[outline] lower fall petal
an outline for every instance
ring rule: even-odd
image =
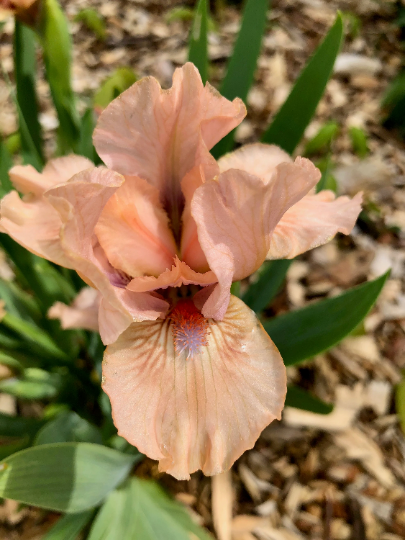
[[[280,354],[252,311],[239,299],[232,297],[223,321],[204,320],[208,345],[204,345],[189,359],[186,351],[179,352],[174,339],[178,322],[170,316],[163,320],[143,322],[131,325],[112,346],[107,347],[103,364],[103,389],[110,397],[114,421],[119,434],[151,458],[159,460],[159,468],[179,479],[188,479],[191,473],[201,468],[206,475],[217,474],[229,468],[244,451],[252,447],[263,429],[276,418],[280,418],[286,394],[286,371]]]

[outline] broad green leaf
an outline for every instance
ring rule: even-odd
[[[268,306],[283,284],[288,269],[293,261],[292,260],[282,259],[283,260],[266,261],[258,271],[258,280],[252,283],[242,298],[243,301],[253,310],[258,313]]]
[[[198,4],[196,8],[193,22],[190,34],[189,43],[189,61],[193,63],[199,70],[203,83],[207,82],[208,72],[208,44],[207,40],[208,24],[208,9],[207,0],[198,0]]]
[[[43,163],[42,140],[42,136],[40,124],[38,118],[39,111],[38,106],[38,101],[36,93],[36,65],[35,34],[31,29],[16,20],[14,35],[14,63],[15,73],[16,95],[20,111],[27,128],[28,134],[25,129],[20,129],[22,149],[23,155],[27,157],[25,161],[34,165],[40,165]],[[35,163],[36,159],[35,155],[40,157],[41,163]],[[35,148],[34,156],[32,156],[32,144]]]
[[[314,303],[302,309],[293,311],[266,321],[264,327],[279,350],[285,365],[292,365],[321,353],[335,345],[351,332],[363,319],[369,312],[380,293],[389,274],[389,272],[376,279],[353,288],[338,296]]]
[[[286,399],[285,406],[294,407],[303,410],[325,415],[331,413],[333,409],[333,405],[326,403],[303,389],[296,386],[288,386]]]
[[[14,416],[8,415],[4,413],[0,413],[0,436],[13,437],[20,437],[25,435],[34,436],[38,431],[44,424],[44,421],[32,418],[28,418],[19,416]]]
[[[104,18],[93,8],[84,8],[79,11],[75,17],[75,21],[83,22],[86,27],[90,30],[103,42],[106,38],[106,26]]]
[[[21,399],[28,399],[32,400],[39,399],[49,399],[53,398],[58,394],[62,384],[61,377],[57,374],[53,373],[37,368],[29,368],[26,369],[22,378],[14,378],[14,377],[0,381],[0,391],[14,396]]]
[[[342,16],[338,14],[337,19],[322,43],[300,75],[287,99],[280,109],[270,126],[261,138],[263,142],[280,146],[288,153],[292,153],[301,139],[309,123],[324,92],[327,83],[331,75],[336,58],[341,46],[343,34]]]
[[[2,197],[11,190],[13,189],[9,176],[8,172],[12,165],[12,159],[10,154],[5,144],[0,139],[0,193],[1,197]]]
[[[12,455],[0,463],[0,497],[9,498],[31,505],[67,513],[78,513],[97,506],[113,489],[125,479],[131,468],[135,458],[102,446],[88,443],[59,443],[31,447]]]
[[[75,150],[80,137],[79,118],[76,109],[75,100],[71,84],[71,39],[66,18],[57,0],[43,0],[41,4],[40,21],[37,30],[43,50],[47,79],[49,83],[52,97],[57,113],[59,121],[58,139],[60,153],[65,154]]]
[[[35,445],[63,442],[89,442],[97,444],[102,444],[102,438],[99,430],[93,425],[86,420],[82,418],[74,412],[71,411],[60,414],[55,418],[49,422],[39,431],[35,440]]]
[[[94,104],[96,108],[104,109],[115,98],[137,81],[137,76],[131,68],[127,67],[118,68],[104,81],[94,97]]]
[[[405,435],[405,378],[403,378],[396,388],[395,398],[396,406],[396,410],[399,417],[401,428]]]
[[[211,536],[198,526],[194,524],[184,508],[178,503],[170,499],[158,485],[151,481],[132,478],[124,486],[112,492],[94,520],[88,540],[111,540],[136,538],[136,540],[189,540],[193,538],[204,540],[212,540]]]
[[[42,540],[77,540],[78,535],[91,519],[94,513],[94,510],[88,510],[84,512],[75,514],[66,514],[60,518],[54,526],[43,536]]]
[[[232,56],[229,62],[225,77],[220,88],[220,93],[227,98],[232,100],[236,97],[240,98],[246,103],[249,90],[253,82],[258,58],[260,53],[262,39],[265,29],[267,20],[266,15],[269,8],[269,0],[247,0],[243,12],[241,25]],[[234,131],[229,134],[216,145],[211,153],[217,158],[233,149],[232,148],[234,143]]]

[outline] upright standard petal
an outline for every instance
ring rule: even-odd
[[[245,105],[238,98],[231,102],[224,98],[208,84],[204,87],[197,69],[189,63],[175,71],[172,89],[162,90],[157,80],[151,77],[143,78],[122,94],[107,107],[101,115],[94,133],[94,144],[99,154],[107,166],[125,175],[138,175],[157,187],[161,193],[161,199],[166,209],[174,209],[178,215],[176,219],[180,219],[182,199],[180,183],[185,174],[200,161],[204,159],[204,154],[224,136],[241,122],[246,113]]]
[[[197,189],[191,204],[192,214],[197,224],[199,241],[208,261],[210,269],[216,274],[219,283],[202,309],[204,316],[220,319],[224,316],[229,299],[231,282],[248,276],[258,269],[265,259],[269,249],[271,236],[277,224],[285,212],[307,194],[320,178],[320,172],[310,161],[298,157],[294,163],[283,163],[277,166],[274,179],[268,186],[259,178],[248,174],[244,171],[232,169],[223,173],[216,179],[207,182]]]
[[[68,156],[56,158],[48,162],[40,174],[35,168],[30,165],[24,166],[19,165],[14,167],[9,171],[10,179],[17,190],[24,194],[32,193],[38,196],[42,195],[45,191],[59,184],[67,181],[76,174],[84,170],[94,167],[94,164],[86,158],[76,155],[70,155]]]
[[[118,326],[121,332],[134,321],[145,320],[154,320],[166,312],[169,304],[162,299],[146,293],[142,294],[134,293],[125,289],[125,284],[114,283],[114,270],[109,263],[99,245],[94,232],[95,226],[105,206],[114,193],[123,183],[124,179],[121,175],[103,168],[94,168],[78,174],[69,182],[52,189],[46,193],[46,197],[59,213],[62,221],[61,235],[61,244],[66,254],[72,262],[73,268],[90,284],[98,289],[110,308],[121,314],[119,324],[114,326],[116,335]],[[103,330],[109,327],[100,324],[100,334],[105,343],[109,342],[112,338],[110,334],[104,335]],[[102,305],[99,312],[102,313]]]
[[[273,233],[267,258],[272,259],[286,258],[291,259],[304,252],[324,244],[331,240],[337,233],[350,234],[361,211],[362,194],[358,193],[353,199],[343,196],[335,199],[335,194],[330,191],[323,191],[315,195],[308,195],[289,209],[280,220]]]
[[[221,172],[231,169],[237,169],[245,171],[262,179],[267,184],[274,178],[276,167],[282,163],[291,163],[292,160],[288,153],[277,146],[260,143],[253,143],[241,147],[235,151],[225,155],[218,160],[218,164]]]
[[[116,268],[133,277],[147,275],[157,276],[171,266],[176,252],[176,245],[168,223],[168,218],[161,206],[158,190],[139,177],[133,176],[126,176],[123,184],[107,202],[95,227],[95,233],[111,264]]]
[[[115,343],[107,348],[103,364],[103,388],[111,399],[113,419],[119,434],[152,459],[158,459],[160,470],[170,473],[178,479],[188,479],[191,473],[201,468],[206,475],[217,474],[229,468],[244,451],[252,447],[263,429],[276,418],[280,418],[286,394],[286,373],[280,354],[252,311],[239,299],[232,297],[223,322],[208,321],[207,343],[188,360],[186,352],[177,352],[174,341],[177,319],[168,317],[165,321],[148,322],[132,325]]]

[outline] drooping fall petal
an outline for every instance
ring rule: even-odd
[[[103,365],[103,388],[110,397],[114,421],[119,434],[151,458],[159,460],[159,468],[179,479],[187,479],[191,473],[199,469],[208,475],[217,474],[229,468],[242,453],[253,446],[261,431],[273,420],[280,417],[286,393],[286,377],[284,364],[278,351],[251,310],[239,299],[232,297],[223,322],[208,321],[208,344],[191,358],[175,350],[173,333],[176,325],[169,317],[164,320],[131,325],[114,344],[107,348]]]
[[[25,194],[32,193],[38,196],[42,195],[45,191],[59,184],[67,181],[76,174],[84,170],[94,167],[93,163],[85,157],[76,155],[70,155],[68,156],[56,158],[48,162],[40,174],[35,168],[30,165],[23,166],[19,165],[15,166],[9,171],[10,179],[17,190]]]
[[[72,267],[60,245],[59,234],[61,222],[58,212],[42,196],[44,191],[68,180],[75,174],[93,166],[92,162],[81,156],[71,155],[52,160],[46,165],[42,173],[37,172],[32,166],[15,166],[9,172],[12,183],[19,191],[27,195],[21,200],[16,192],[10,192],[1,201],[1,209],[0,230],[7,233],[15,240],[30,251],[55,263],[67,267]]]
[[[98,331],[98,314],[101,297],[98,291],[90,287],[84,287],[79,293],[70,307],[62,302],[57,302],[48,310],[48,317],[52,319],[59,319],[63,329],[85,329],[94,331]]]
[[[291,259],[304,252],[324,244],[331,240],[337,233],[350,234],[361,211],[362,194],[358,193],[353,199],[343,196],[335,199],[335,194],[330,191],[323,191],[315,195],[308,195],[288,210],[283,216],[274,231],[267,256],[268,259],[275,259],[284,258]]]
[[[72,268],[70,260],[66,256],[60,245],[60,241],[59,234],[61,225],[61,221],[59,215],[51,205],[45,200],[41,198],[35,199],[30,202],[20,199],[19,195],[14,190],[5,196],[1,201],[1,207],[0,231],[5,232],[18,243],[31,252],[39,256],[66,267]]]
[[[169,227],[167,215],[161,207],[158,190],[141,178],[133,176],[127,176],[123,184],[107,202],[95,227],[95,233],[111,264],[116,268],[134,277],[146,274],[157,276],[171,266],[176,252],[176,245],[171,231]]]
[[[255,143],[242,146],[236,150],[225,155],[218,160],[218,164],[221,172],[231,169],[237,169],[245,171],[262,179],[267,185],[274,176],[275,170],[278,165],[282,163],[288,163],[292,162],[291,157],[283,150],[277,146],[260,143]]]
[[[100,307],[100,317],[103,317],[103,310],[106,305],[121,313],[119,328],[121,332],[134,321],[145,320],[154,320],[166,312],[169,304],[162,299],[147,293],[134,293],[125,289],[126,283],[120,284],[113,281],[114,270],[109,263],[100,247],[94,231],[97,222],[107,202],[124,181],[124,177],[114,172],[104,168],[94,168],[78,174],[69,182],[52,189],[46,192],[46,197],[59,213],[62,221],[62,226],[60,234],[62,248],[71,261],[76,271],[90,284],[99,290],[103,297],[104,301]],[[113,337],[109,331],[108,336],[104,334],[105,325],[100,325],[100,334],[104,343],[109,343]]]
[[[294,163],[282,163],[277,166],[274,179],[268,186],[259,178],[240,170],[232,169],[221,174],[218,178],[205,183],[196,190],[191,206],[193,216],[197,224],[199,241],[208,261],[210,269],[216,274],[219,283],[202,309],[204,316],[220,319],[224,316],[229,299],[229,290],[232,280],[238,280],[248,276],[258,269],[265,259],[269,249],[271,236],[278,222],[286,211],[303,197],[319,180],[320,172],[311,162],[303,158],[297,158]]]
[[[94,133],[94,144],[100,156],[108,167],[125,175],[137,175],[159,188],[164,206],[176,207],[182,199],[180,183],[187,172],[204,159],[204,154],[229,132],[241,122],[247,111],[243,103],[239,98],[230,103],[208,84],[204,87],[197,69],[189,63],[174,72],[172,87],[168,90],[162,90],[157,80],[152,77],[145,77],[124,92],[106,108],[101,115]]]
[[[173,262],[172,268],[168,269],[157,277],[150,276],[138,277],[134,278],[127,286],[128,290],[136,292],[143,292],[160,289],[165,289],[168,287],[178,287],[182,285],[187,285],[191,284],[203,286],[210,285],[218,281],[214,273],[211,271],[204,273],[198,273],[193,270],[176,256]]]

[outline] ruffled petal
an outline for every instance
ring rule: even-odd
[[[72,268],[70,261],[66,256],[60,244],[59,234],[61,226],[61,221],[58,212],[45,200],[40,198],[28,203],[26,200],[21,200],[17,192],[13,191],[5,196],[1,201],[1,210],[0,229],[29,251],[39,256],[47,259],[57,264],[70,268]]]
[[[192,284],[196,285],[205,286],[210,285],[218,281],[214,273],[210,271],[203,273],[196,272],[190,268],[187,264],[179,260],[176,255],[172,268],[168,269],[157,277],[149,276],[139,277],[135,278],[128,284],[127,289],[136,292],[143,292],[160,289],[165,289],[168,287],[179,287],[183,285],[188,285]]]
[[[221,172],[231,169],[236,169],[243,170],[262,179],[267,185],[274,176],[276,168],[279,164],[286,162],[288,163],[292,162],[291,157],[283,150],[277,146],[260,143],[256,143],[243,146],[236,150],[225,155],[218,160],[218,164]]]
[[[38,196],[42,195],[44,191],[67,181],[76,174],[84,170],[95,167],[93,163],[85,157],[76,155],[63,156],[49,161],[40,174],[35,168],[30,165],[24,166],[18,165],[9,170],[10,179],[17,190],[25,194],[32,193]]]
[[[98,314],[101,297],[98,291],[90,287],[84,287],[79,293],[70,307],[62,302],[57,302],[48,310],[48,317],[52,319],[59,319],[63,329],[85,329],[95,331],[99,331],[98,320]]]
[[[204,346],[193,358],[187,359],[185,353],[176,353],[173,336],[173,324],[169,318],[163,321],[147,322],[132,325],[113,345],[107,348],[103,365],[103,389],[110,397],[114,422],[119,434],[152,459],[158,459],[160,470],[170,473],[178,479],[188,479],[191,473],[201,468],[206,475],[217,474],[229,468],[244,451],[252,447],[263,429],[276,418],[280,418],[286,394],[286,372],[280,354],[252,311],[239,299],[232,297],[224,320],[220,323],[209,320],[208,346]]]
[[[170,266],[176,252],[176,247],[172,232],[169,228],[167,215],[161,207],[158,190],[139,177],[127,176],[123,184],[108,201],[104,208],[96,225],[95,232],[111,264],[116,268],[133,277],[146,274],[158,276]]]
[[[98,153],[108,167],[126,175],[136,175],[145,179],[158,188],[165,207],[181,207],[182,196],[180,186],[181,180],[189,170],[203,160],[208,150],[241,122],[246,113],[245,106],[239,98],[231,102],[224,98],[208,84],[204,87],[197,69],[192,64],[188,63],[174,72],[172,89],[162,90],[157,80],[152,77],[143,78],[122,94],[107,107],[101,115],[94,133],[94,143]]]
[[[319,170],[309,161],[298,157],[294,163],[283,163],[277,166],[274,179],[268,186],[259,178],[240,170],[232,169],[221,174],[218,178],[205,183],[196,190],[191,204],[192,214],[197,224],[199,242],[206,256],[210,268],[218,278],[218,284],[202,309],[204,316],[220,319],[224,316],[229,299],[231,281],[243,279],[258,269],[265,259],[269,249],[271,236],[277,224],[285,212],[302,198],[318,181],[321,175]]]
[[[150,294],[142,294],[134,293],[125,289],[126,282],[117,281],[115,276],[116,270],[110,265],[98,243],[94,230],[96,224],[107,202],[124,181],[123,176],[104,168],[94,168],[78,174],[69,182],[47,191],[45,196],[60,214],[62,221],[62,226],[60,235],[62,248],[72,262],[72,266],[87,282],[100,291],[103,297],[113,310],[120,313],[119,326],[112,322],[108,323],[123,331],[132,321],[148,320],[154,320],[167,312],[169,305],[164,300]],[[100,335],[105,343],[109,343],[111,338],[110,333],[104,334],[104,330],[109,324],[100,325]]]
[[[276,227],[272,236],[269,251],[267,255],[267,259],[275,259],[284,258],[291,259],[304,252],[329,242],[337,233],[350,234],[361,211],[362,194],[358,193],[353,199],[343,196],[336,199],[334,193],[330,191],[323,191],[315,195],[308,195],[289,209],[284,215]]]

